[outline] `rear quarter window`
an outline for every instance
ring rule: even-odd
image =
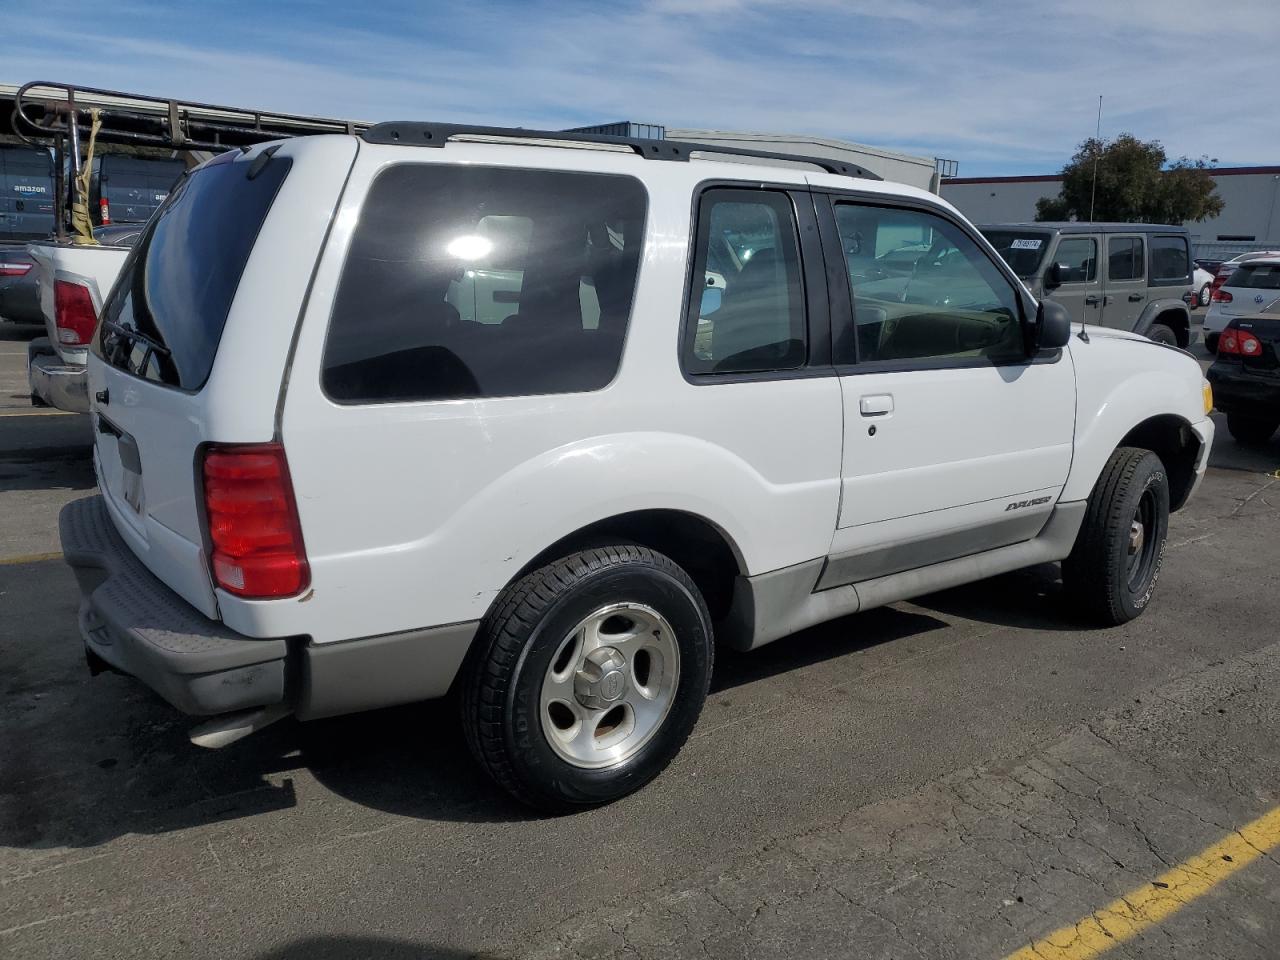
[[[253,162],[234,162],[227,154],[183,178],[140,237],[105,305],[95,349],[107,363],[142,377],[190,391],[201,388],[209,376],[239,280],[272,203],[291,166],[290,158],[274,156],[250,178]]]
[[[400,164],[380,172],[369,190],[343,267],[324,349],[321,384],[332,399],[347,403],[441,400],[593,391],[607,386],[618,370],[639,267],[647,202],[643,186],[635,178],[603,174],[428,164]]]

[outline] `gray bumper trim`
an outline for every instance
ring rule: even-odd
[[[282,702],[285,692],[287,643],[282,639],[249,639],[202,615],[149,572],[116,533],[100,495],[76,500],[61,509],[60,532],[65,559],[74,571],[81,590],[80,627],[87,650],[115,668],[136,677],[184,713],[210,715]]]

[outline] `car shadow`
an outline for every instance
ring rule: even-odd
[[[90,448],[86,446],[70,447],[34,448],[11,451],[0,451],[0,492],[50,490],[59,489],[88,490],[93,488],[96,484]]]
[[[910,600],[913,606],[949,616],[994,625],[1041,631],[1078,631],[1087,624],[1070,606],[1062,584],[1061,567],[1055,563],[1044,563]]]

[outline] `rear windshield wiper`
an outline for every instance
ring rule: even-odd
[[[134,342],[140,342],[147,346],[152,353],[167,357],[171,356],[171,350],[160,343],[133,329],[104,318],[100,321],[103,326],[125,337]]]

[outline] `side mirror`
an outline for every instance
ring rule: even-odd
[[[1063,283],[1063,273],[1062,264],[1055,262],[1050,265],[1045,274],[1043,285],[1045,290],[1053,289],[1059,286]]]
[[[1039,303],[1033,330],[1028,333],[1028,353],[1033,356],[1043,349],[1052,349],[1064,347],[1070,341],[1071,329],[1071,319],[1069,311],[1061,303],[1043,298]]]

